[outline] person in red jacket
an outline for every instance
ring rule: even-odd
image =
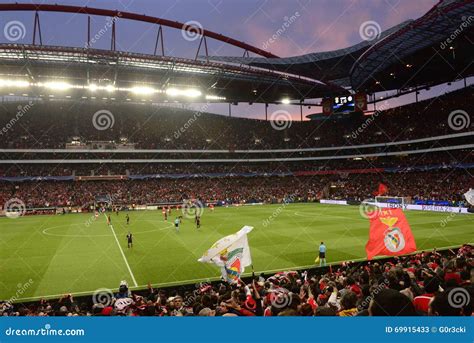
[[[431,301],[439,290],[439,280],[435,275],[425,279],[424,285],[424,289],[425,293],[421,295],[414,298],[413,301],[416,310],[424,314],[428,314],[429,309],[429,305]]]

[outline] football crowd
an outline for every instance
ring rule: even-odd
[[[474,109],[472,104],[473,88],[468,87],[438,97],[399,107],[387,109],[387,104],[379,104],[370,121],[363,115],[343,120],[327,119],[323,121],[310,121],[281,124],[277,128],[266,120],[260,120],[228,117],[206,113],[207,105],[193,110],[145,105],[105,103],[101,105],[71,101],[60,104],[56,103],[41,102],[24,105],[21,111],[21,125],[10,125],[11,119],[17,117],[22,104],[3,104],[3,109],[0,113],[0,125],[10,128],[0,133],[0,148],[16,149],[21,148],[41,149],[50,148],[60,149],[73,140],[78,142],[107,141],[134,143],[137,149],[263,149],[328,147],[409,140],[470,131],[471,127],[452,127],[447,119],[451,112],[459,109],[472,114]],[[94,114],[105,109],[111,113],[110,118],[103,121],[108,126],[100,127],[101,123],[94,121]],[[357,128],[364,128],[363,132],[359,132]]]
[[[96,196],[107,194],[115,205],[125,206],[170,203],[181,203],[187,199],[197,199],[204,203],[221,202],[225,204],[237,204],[263,202],[268,203],[278,203],[289,197],[296,202],[310,202],[322,198],[360,201],[372,197],[380,181],[387,184],[389,196],[409,197],[413,200],[440,200],[449,201],[452,206],[467,205],[464,201],[463,194],[474,187],[474,178],[464,170],[445,172],[423,172],[380,174],[359,174],[274,177],[231,177],[219,178],[163,179],[108,181],[47,181],[12,183],[8,182],[0,182],[0,204],[4,204],[11,198],[21,199],[28,208],[61,207],[81,207],[86,208],[93,204]]]
[[[43,300],[26,304],[7,302],[0,303],[0,315],[7,316],[342,316],[472,316],[474,308],[474,270],[473,247],[467,244],[455,250],[422,252],[418,254],[375,261],[358,263],[349,261],[339,265],[302,271],[288,271],[270,275],[260,274],[231,284],[223,282],[204,282],[196,285],[171,288],[156,288],[149,285],[147,290],[131,291],[126,282],[122,282],[117,292],[102,290],[91,297],[75,297],[68,293],[58,300]]]

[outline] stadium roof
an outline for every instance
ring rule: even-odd
[[[371,92],[389,89],[399,89],[427,84],[437,84],[473,75],[474,39],[474,0],[446,0],[440,2],[422,17],[381,40],[368,49],[356,62],[350,72],[352,88],[357,89],[364,89]]]
[[[32,45],[0,44],[0,83],[11,84],[11,79],[27,78],[30,85],[37,86],[45,82],[68,83],[67,88],[75,89],[79,92],[89,84],[102,82],[110,89],[114,88],[129,89],[134,86],[153,88],[153,93],[164,93],[170,87],[178,91],[190,87],[197,89],[204,95],[186,101],[203,102],[205,96],[210,96],[217,101],[235,102],[278,103],[285,99],[301,101],[307,99],[348,93],[343,88],[291,73],[246,66],[238,66],[197,59],[201,46],[207,52],[207,38],[214,39],[243,49],[247,54],[251,52],[265,57],[277,57],[268,52],[248,44],[194,25],[133,13],[85,7],[42,4],[16,4],[0,4],[0,11],[30,11],[35,14],[34,28]],[[111,50],[90,49],[90,18],[87,22],[88,40],[83,48],[70,47],[42,46],[39,12],[66,13],[112,17],[120,17],[122,25],[130,20],[143,22],[157,26],[158,30],[155,46],[155,54],[143,54],[115,51],[115,29],[116,21],[112,21]],[[200,41],[195,59],[164,56],[163,27],[181,30],[184,39],[188,33],[197,36]],[[161,45],[162,55],[156,55],[158,45]],[[37,28],[40,45],[36,40]],[[3,92],[11,92],[3,86]],[[124,98],[129,95],[123,92]],[[68,84],[74,83],[72,87]]]
[[[349,87],[350,85],[349,73],[354,63],[366,50],[379,41],[409,24],[412,21],[406,21],[381,33],[380,36],[372,40],[365,40],[355,45],[345,48],[331,51],[314,53],[291,57],[281,58],[248,57],[218,56],[212,56],[208,58],[215,61],[242,64],[297,74],[324,81],[330,81],[340,86]],[[206,56],[199,56],[203,59]]]
[[[248,57],[222,57],[214,56],[209,59],[222,62],[245,64],[302,75],[344,87],[371,92],[436,84],[469,76],[473,74],[472,62],[474,18],[474,0],[442,0],[423,16],[416,20],[406,21],[381,33],[376,39],[363,41],[348,48],[299,56],[282,58]],[[440,45],[451,40],[446,49]],[[454,58],[449,46],[456,50]],[[402,76],[399,69],[405,69]]]
[[[116,88],[150,87],[157,90],[153,93],[165,93],[168,88],[184,89],[189,87],[200,90],[203,94],[203,98],[187,99],[189,101],[202,102],[204,96],[211,96],[220,101],[264,102],[269,103],[280,102],[283,98],[294,99],[312,98],[332,94],[341,90],[317,81],[261,69],[228,65],[173,57],[146,55],[114,51],[77,48],[7,44],[0,45],[0,81],[9,80],[28,80],[32,86],[49,82],[66,83],[81,96],[81,90],[91,84],[112,85]],[[120,92],[115,96],[117,100],[123,97],[128,98],[130,92]],[[7,87],[0,87],[0,92],[7,94],[12,91]]]

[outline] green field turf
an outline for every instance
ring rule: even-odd
[[[319,243],[322,239],[327,245],[328,262],[359,259],[365,256],[364,248],[368,235],[368,220],[361,217],[358,207],[314,204],[293,204],[288,206],[274,205],[218,208],[213,212],[207,209],[203,213],[201,230],[196,230],[193,219],[185,219],[178,234],[172,226],[172,220],[165,222],[160,211],[143,211],[129,212],[131,220],[129,227],[125,226],[125,211],[118,215],[112,214],[112,225],[117,237],[117,241],[103,214],[95,222],[89,214],[75,214],[48,216],[26,216],[15,219],[0,218],[0,299],[8,300],[12,296],[23,299],[58,295],[68,292],[80,294],[92,293],[99,288],[117,289],[121,280],[128,280],[129,286],[134,287],[133,275],[138,287],[145,287],[147,283],[165,285],[196,282],[203,279],[220,277],[219,269],[213,265],[200,263],[196,261],[213,243],[224,236],[235,232],[245,225],[254,226],[254,230],[248,235],[255,271],[274,271],[313,265]],[[473,241],[473,216],[469,215],[408,211],[406,214],[415,236],[419,250],[452,246]],[[127,249],[126,233],[129,228],[134,233],[134,249]],[[171,220],[179,213],[174,209]],[[271,217],[269,226],[262,224]],[[28,287],[21,286],[30,281]]]

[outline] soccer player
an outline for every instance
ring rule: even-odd
[[[195,220],[196,224],[196,228],[199,229],[201,226],[201,221],[200,216],[197,216],[197,214]]]
[[[179,232],[179,229],[180,219],[177,217],[174,222],[175,226],[175,230],[178,232]]]
[[[319,247],[319,266],[325,266],[326,264],[326,247],[323,242],[322,241]]]
[[[129,248],[133,248],[133,236],[131,232],[129,231],[126,237],[127,237],[128,247]]]
[[[111,225],[111,219],[110,215],[107,215],[107,224],[110,225]]]
[[[129,225],[130,218],[127,212],[126,217],[126,224]]]

